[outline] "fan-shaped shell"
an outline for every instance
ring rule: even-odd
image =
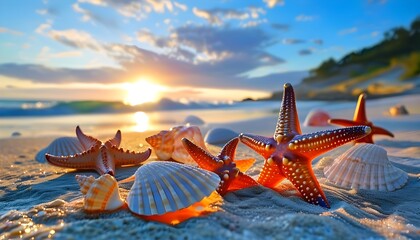
[[[330,182],[345,188],[374,190],[385,191],[392,191],[402,187],[407,182],[408,176],[406,172],[393,166],[388,159],[386,150],[374,144],[369,144],[361,143],[354,146],[335,159],[332,165],[324,169],[324,174]]]
[[[46,162],[45,154],[47,153],[51,155],[58,156],[64,156],[75,155],[76,153],[80,153],[84,151],[84,150],[79,140],[75,137],[61,137],[54,140],[45,148],[39,151],[36,155],[35,159],[39,162]]]
[[[148,163],[139,168],[135,174],[135,180],[127,197],[127,203],[130,210],[134,213],[147,216],[164,214],[182,209],[202,200],[205,197],[209,196],[217,187],[220,181],[218,175],[213,173],[193,166],[171,162],[161,162]]]
[[[326,112],[322,110],[317,109],[309,112],[305,119],[304,124],[304,126],[329,126],[328,120],[331,118],[329,114]]]
[[[121,198],[119,194],[118,185],[114,177],[108,174],[105,174],[96,179],[92,176],[87,177],[87,176],[76,175],[76,179],[79,184],[82,193],[85,195],[84,200],[84,209],[88,211],[108,211],[115,210],[123,206],[124,202]]]
[[[200,129],[196,126],[179,126],[171,128],[169,131],[162,131],[155,135],[146,138],[146,141],[150,144],[157,156],[161,160],[168,160],[172,158],[174,160],[182,163],[186,163],[192,165],[197,165],[195,161],[193,160],[184,147],[182,143],[182,138],[187,138],[194,143],[202,148],[206,149],[204,141]]]

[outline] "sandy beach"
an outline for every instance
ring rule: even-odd
[[[193,218],[175,226],[146,221],[133,215],[127,209],[108,213],[89,214],[82,210],[82,196],[74,175],[79,174],[98,176],[97,172],[89,171],[83,172],[55,167],[35,160],[36,153],[58,136],[25,136],[0,139],[0,239],[21,238],[93,239],[244,239],[417,239],[420,235],[420,141],[420,95],[409,95],[382,99],[367,101],[367,114],[369,119],[377,125],[388,129],[395,134],[395,138],[374,136],[376,144],[386,149],[391,163],[409,174],[408,182],[402,188],[392,192],[344,189],[334,185],[325,178],[323,171],[325,166],[331,165],[332,161],[352,145],[348,144],[322,155],[313,161],[313,169],[331,205],[330,209],[308,204],[300,198],[299,194],[286,179],[280,186],[278,192],[260,186],[232,192],[225,196],[223,202],[217,205],[217,212],[198,218]],[[236,131],[269,136],[273,134],[279,108],[274,109],[267,115],[220,122],[208,122],[200,128],[204,135],[210,128],[225,127]],[[330,113],[332,117],[352,118],[355,104],[349,102],[324,104],[300,109],[298,101],[298,109],[301,125],[310,110],[314,108],[321,108]],[[123,132],[121,148],[142,151],[148,147],[144,138],[158,132],[155,130],[143,132]],[[240,143],[236,153],[236,158],[256,157],[257,162],[247,173],[256,179],[264,162],[263,158]],[[392,117],[386,113],[389,107],[397,104],[404,104],[411,115]],[[130,176],[136,171],[137,167],[117,168],[116,177],[119,181]],[[87,130],[86,133],[104,140],[112,135]],[[331,126],[326,128],[303,127],[302,132],[308,133],[336,127]],[[216,153],[220,150],[220,146],[208,145],[209,150]],[[130,188],[130,183],[119,186],[126,189]],[[156,160],[156,156],[152,153],[150,161]]]

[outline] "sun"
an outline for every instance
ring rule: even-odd
[[[124,99],[124,103],[133,106],[145,103],[151,102],[155,102],[159,99],[161,94],[164,89],[165,91],[165,87],[162,86],[157,84],[152,83],[150,80],[143,78],[133,83],[127,83],[124,88],[127,92],[126,98]]]

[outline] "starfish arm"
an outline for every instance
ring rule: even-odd
[[[114,146],[118,148],[120,145],[122,137],[121,135],[121,131],[119,130],[118,130],[113,138],[106,141],[104,145],[108,146],[106,147],[110,147]]]
[[[327,121],[331,124],[343,126],[347,127],[360,125],[360,123],[355,122],[355,121],[343,119],[330,119]]]
[[[291,161],[287,158],[283,158],[282,171],[286,177],[294,186],[300,193],[305,201],[313,204],[322,206],[323,207],[330,208],[328,201],[317,180],[312,169],[310,161],[304,159],[300,160],[296,159]]]
[[[372,129],[372,134],[386,135],[392,137],[394,137],[394,134],[387,130],[383,128],[375,126],[373,126]]]
[[[367,119],[365,105],[366,94],[362,93],[361,95],[360,93],[358,100],[354,115],[353,120],[360,123],[364,123],[367,122]]]
[[[239,140],[238,138],[235,138],[231,140],[223,146],[221,151],[219,155],[219,158],[228,157],[233,160]]]
[[[241,133],[239,137],[240,141],[267,159],[274,152],[276,144],[276,141],[272,138],[268,138],[261,136]]]
[[[182,138],[182,142],[185,148],[195,162],[202,168],[209,171],[215,172],[220,166],[217,159],[212,155],[208,152],[202,148],[196,145],[186,138]]]
[[[241,172],[239,172],[237,177],[233,179],[229,186],[228,191],[232,191],[250,187],[255,186],[259,185],[258,184],[254,179],[247,175]]]
[[[145,161],[150,157],[151,153],[151,149],[149,148],[145,151],[144,152],[124,151],[124,149],[120,148],[118,148],[114,146],[114,147],[109,148],[108,150],[111,154],[115,160],[115,164],[116,166],[129,165],[137,165]]]
[[[49,163],[56,166],[69,168],[82,169],[94,169],[96,164],[95,162],[97,157],[99,153],[99,148],[97,147],[92,147],[92,148],[79,154],[68,156],[56,156],[48,154],[44,155]]]
[[[297,111],[294,91],[292,86],[288,82],[284,86],[283,97],[281,106],[277,123],[274,135],[274,139],[276,139],[293,134],[301,134],[301,131]]]
[[[236,160],[234,161],[236,165],[236,166],[241,172],[245,172],[250,168],[252,167],[256,160],[255,158],[248,158],[250,159],[246,159]]]
[[[361,138],[367,135],[371,132],[371,128],[367,126],[356,126],[354,127],[350,127],[324,131],[309,134],[299,135],[294,138],[289,142],[288,149],[293,152],[298,152],[299,154],[311,159],[330,150],[342,145],[348,142]]]
[[[76,129],[76,133],[77,137],[85,150],[89,149],[94,146],[97,145],[101,145],[101,142],[97,139],[94,138],[90,136],[88,136],[84,134],[79,126],[77,126]]]
[[[259,175],[257,182],[262,185],[269,188],[274,188],[285,178],[283,174],[276,163],[270,163],[266,161]]]

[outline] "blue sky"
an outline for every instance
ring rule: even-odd
[[[239,99],[247,95],[260,96],[279,89],[285,81],[296,82],[327,58],[333,57],[337,59],[349,52],[375,44],[381,40],[384,32],[399,26],[408,26],[413,19],[420,15],[420,1],[414,0],[397,1],[393,0],[331,1],[228,0],[214,1],[129,0],[121,1],[116,0],[34,1],[13,0],[1,2],[0,15],[0,97],[5,98],[25,98],[121,100],[124,96],[124,84],[143,79],[165,86],[162,95],[176,99],[183,97],[190,99]]]

